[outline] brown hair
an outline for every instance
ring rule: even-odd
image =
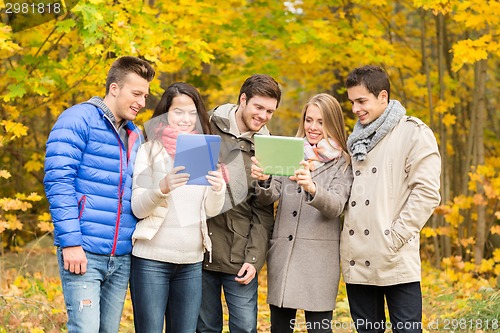
[[[363,86],[371,93],[377,98],[382,90],[386,90],[388,95],[387,98],[389,102],[390,98],[390,84],[388,76],[386,72],[381,68],[376,66],[368,65],[367,66],[359,67],[350,72],[346,80],[346,88],[349,88],[357,86]]]
[[[203,102],[200,94],[197,89],[193,86],[187,83],[183,82],[177,82],[170,85],[165,91],[155,109],[151,119],[167,113],[171,106],[172,102],[175,97],[183,94],[186,95],[192,99],[196,107],[198,117],[204,134],[211,134],[209,123],[209,119],[207,111]]]
[[[238,105],[240,102],[241,94],[245,93],[247,102],[254,96],[270,97],[277,100],[276,108],[279,105],[281,97],[281,92],[280,88],[278,84],[271,76],[264,74],[255,74],[245,80],[245,81],[241,87],[238,99]]]
[[[149,63],[145,60],[136,57],[130,56],[125,56],[117,59],[112,65],[108,73],[106,83],[106,96],[109,92],[109,88],[112,83],[117,83],[121,87],[126,76],[130,73],[134,73],[145,79],[149,82],[151,82],[155,75],[155,71]]]

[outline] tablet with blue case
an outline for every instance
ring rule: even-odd
[[[303,138],[279,136],[254,135],[255,149],[255,156],[264,170],[264,174],[284,176],[292,176],[297,169],[301,168],[300,163],[304,158],[304,142]]]
[[[190,185],[201,185],[210,186],[205,176],[211,171],[217,170],[218,161],[221,141],[221,137],[217,135],[195,134],[179,134],[176,143],[176,152],[174,160],[174,167],[183,166],[186,168],[179,172],[191,174],[187,184]]]

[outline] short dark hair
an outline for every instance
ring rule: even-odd
[[[155,108],[151,119],[155,118],[167,113],[170,108],[175,97],[183,94],[189,96],[193,101],[196,107],[198,117],[204,134],[211,134],[209,123],[209,119],[207,111],[200,94],[197,89],[193,86],[187,83],[183,82],[177,82],[170,85],[165,91],[162,96],[160,101]]]
[[[273,98],[277,100],[277,104],[276,107],[278,107],[281,97],[281,91],[279,85],[271,76],[264,74],[256,74],[247,78],[241,87],[238,99],[238,104],[240,103],[240,99],[243,92],[246,96],[248,101],[255,96],[260,96]]]
[[[109,92],[109,88],[112,83],[117,83],[121,88],[124,78],[130,73],[134,73],[145,79],[149,82],[151,82],[155,75],[155,71],[149,63],[145,60],[136,57],[130,56],[121,57],[114,61],[108,73],[106,83],[106,96]]]
[[[346,80],[346,88],[349,88],[361,85],[365,87],[371,93],[378,97],[378,96],[382,90],[386,90],[388,95],[388,100],[390,100],[390,84],[388,76],[386,72],[381,68],[377,66],[367,65],[368,66],[359,67],[350,72]]]

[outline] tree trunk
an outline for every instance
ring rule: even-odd
[[[487,60],[481,60],[475,64],[475,84],[473,104],[473,108],[476,118],[476,129],[475,127],[476,137],[475,144],[477,160],[477,166],[485,164],[484,133],[486,118],[486,107],[485,98],[486,84]],[[477,206],[477,218],[476,241],[474,248],[474,255],[475,263],[479,266],[484,256],[484,251],[486,240],[487,231],[486,214],[486,205],[481,202]],[[485,200],[484,188],[482,184],[478,184],[477,189],[477,194]]]
[[[448,161],[446,148],[447,144],[447,134],[446,127],[442,122],[443,114],[439,112],[440,153],[442,158],[441,177],[441,190],[440,188],[442,202],[446,202],[449,201],[450,195],[449,191],[448,170]],[[445,88],[444,77],[446,68],[444,42],[444,28],[445,22],[443,14],[438,14],[437,19],[438,54],[438,66],[439,88],[439,100],[444,100],[445,96]],[[450,239],[448,236],[443,236],[443,248],[444,256],[448,257],[452,255]],[[440,219],[443,225],[447,225],[447,224],[442,217]]]
[[[431,78],[428,58],[427,56],[425,39],[426,37],[426,21],[425,17],[426,11],[422,9],[420,10],[421,20],[421,41],[422,63],[423,71],[426,77],[427,99],[428,99],[429,115],[430,128],[434,130],[434,110],[433,106],[432,93]],[[434,248],[434,266],[438,268],[442,259],[441,250],[439,243],[438,236],[434,236],[432,239]],[[437,229],[439,221],[437,219],[436,215],[431,216],[431,227],[435,230]]]

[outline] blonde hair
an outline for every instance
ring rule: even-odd
[[[304,137],[305,133],[304,124],[307,110],[310,105],[315,105],[320,109],[322,117],[323,123],[322,122],[323,135],[325,139],[332,139],[342,148],[343,154],[349,166],[350,162],[350,158],[347,152],[347,133],[346,133],[342,109],[338,101],[331,95],[325,93],[321,93],[312,97],[305,105],[302,111],[300,124],[297,132],[296,137]]]

